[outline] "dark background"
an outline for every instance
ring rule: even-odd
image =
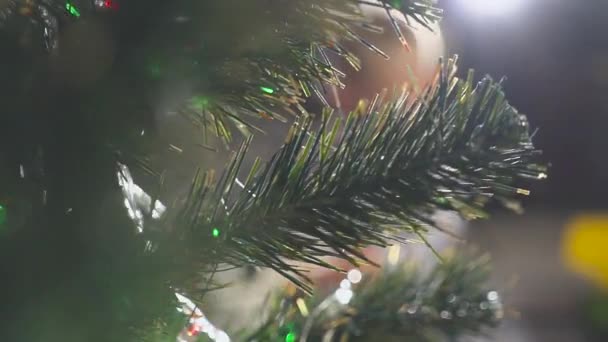
[[[544,159],[552,164],[548,180],[534,184],[532,196],[526,201],[526,214],[522,216],[498,215],[488,221],[472,223],[468,236],[472,242],[491,254],[494,262],[494,283],[504,293],[506,304],[518,314],[510,316],[502,327],[488,340],[497,341],[564,341],[607,341],[608,311],[606,291],[568,267],[564,251],[574,218],[600,214],[606,218],[608,181],[608,45],[608,0],[523,0],[519,11],[503,16],[489,16],[473,15],[462,6],[462,0],[444,0],[439,2],[445,10],[443,29],[449,52],[461,55],[461,73],[472,67],[480,74],[489,74],[496,78],[507,76],[505,87],[509,101],[529,118],[532,127],[539,129],[534,143],[545,152]],[[508,284],[510,279],[518,279],[512,286]]]
[[[461,0],[442,0],[439,5],[446,10],[443,25],[449,52],[461,55],[461,70],[474,68],[480,73],[487,73],[496,78],[508,76],[505,86],[510,102],[528,116],[532,126],[539,129],[535,142],[545,153],[546,160],[552,164],[549,180],[534,187],[535,193],[527,207],[539,209],[571,210],[584,209],[602,209],[608,207],[608,154],[606,150],[608,143],[608,102],[606,98],[608,89],[608,0],[523,0],[520,10],[504,16],[487,16],[475,15],[463,8]]]

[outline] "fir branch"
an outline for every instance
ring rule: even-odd
[[[366,20],[359,9],[360,0],[318,0],[274,1],[261,3],[226,0],[220,5],[216,2],[195,4],[191,1],[183,1],[171,7],[175,10],[188,13],[190,37],[183,38],[183,29],[179,29],[179,38],[172,34],[175,28],[169,30],[171,38],[163,39],[171,42],[166,49],[174,51],[181,47],[174,42],[193,41],[203,41],[207,46],[189,57],[195,64],[179,62],[164,67],[168,72],[194,76],[196,80],[196,94],[180,110],[199,126],[210,129],[219,136],[230,139],[232,125],[246,134],[257,129],[249,118],[264,118],[285,121],[284,114],[299,115],[305,112],[300,104],[305,97],[316,96],[324,105],[330,105],[324,94],[326,85],[344,88],[342,81],[344,73],[336,68],[328,57],[328,53],[346,60],[355,70],[360,68],[358,58],[343,45],[344,41],[357,41],[376,53],[388,59],[386,54],[354,32],[353,28],[362,24]],[[427,2],[413,3],[406,1],[399,8],[409,17],[426,25],[438,19],[438,11]],[[153,35],[152,44],[160,46],[158,37],[168,36],[160,32]],[[221,42],[217,42],[217,29],[224,32]],[[209,21],[210,12],[217,19]],[[235,42],[245,46],[231,46]],[[163,27],[158,29],[166,32],[167,28]]]
[[[354,32],[352,28],[361,26],[366,21],[358,6],[369,2],[358,0],[256,0],[192,1],[138,0],[121,3],[120,9],[110,13],[98,13],[90,2],[67,2],[71,8],[79,12],[77,18],[66,11],[66,0],[36,0],[28,2],[34,12],[27,18],[21,17],[14,1],[0,10],[0,31],[17,37],[23,33],[23,21],[27,21],[43,37],[50,54],[61,54],[60,27],[67,27],[92,17],[114,18],[117,47],[121,52],[114,60],[112,69],[106,77],[109,83],[138,84],[137,90],[132,89],[126,94],[111,84],[100,82],[98,90],[90,91],[100,99],[114,98],[116,106],[107,111],[126,113],[117,117],[129,117],[133,107],[143,107],[160,86],[173,85],[178,81],[187,84],[192,92],[185,94],[176,109],[189,119],[204,132],[211,132],[230,141],[234,127],[247,134],[256,130],[253,118],[275,119],[285,121],[284,114],[299,115],[305,110],[300,106],[304,99],[314,95],[326,104],[324,85],[343,87],[342,78],[345,74],[333,66],[328,54],[344,59],[356,69],[360,68],[358,58],[342,44],[349,40],[357,41],[388,59],[386,54]],[[398,4],[407,17],[426,24],[437,20],[439,12],[428,1],[414,2],[408,0]]]
[[[188,250],[196,251],[219,262],[256,264],[273,268],[307,290],[305,272],[290,262],[295,261],[330,267],[321,257],[336,256],[356,264],[366,259],[359,249],[369,245],[383,246],[403,232],[422,233],[434,226],[430,215],[438,209],[455,210],[468,219],[485,217],[484,206],[491,200],[508,203],[530,192],[513,185],[523,179],[545,179],[545,167],[536,163],[540,153],[532,144],[526,119],[507,103],[500,85],[487,77],[474,87],[472,72],[466,81],[454,78],[455,68],[453,59],[443,67],[437,83],[415,100],[406,93],[394,96],[385,102],[379,97],[370,104],[366,113],[352,113],[343,125],[338,118],[332,124],[327,115],[318,131],[312,130],[312,121],[305,117],[293,126],[282,148],[265,167],[252,169],[242,191],[234,188],[248,142],[244,144],[218,182],[213,184],[210,172],[195,178],[188,201],[181,213],[176,236],[188,242]]]
[[[371,6],[394,9],[402,12],[408,22],[412,19],[432,31],[430,24],[440,20],[443,12],[440,8],[436,7],[436,0],[360,0],[359,3]]]
[[[498,326],[503,316],[503,306],[497,292],[488,289],[489,267],[486,259],[473,260],[460,256],[436,266],[429,272],[402,265],[384,272],[378,277],[366,280],[362,284],[337,291],[352,291],[352,299],[346,304],[341,304],[337,297],[338,292],[330,294],[327,298],[293,296],[285,295],[281,298],[277,298],[268,315],[268,320],[255,331],[238,340],[254,342],[259,341],[401,341],[405,340],[420,341],[453,341],[459,338],[476,336],[484,333],[486,329]]]

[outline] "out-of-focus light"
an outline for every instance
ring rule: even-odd
[[[353,292],[351,290],[347,289],[339,288],[335,293],[335,297],[341,304],[345,305],[349,303],[353,296]]]
[[[388,254],[387,258],[389,264],[394,266],[395,265],[399,262],[400,258],[401,251],[401,247],[398,243],[394,245],[390,246],[388,250]]]
[[[296,301],[296,303],[303,317],[308,317],[309,313],[306,303],[303,298],[298,298]]]
[[[202,311],[188,298],[178,293],[174,293],[181,305],[177,307],[177,310],[191,317],[190,320],[191,325],[185,332],[183,329],[180,335],[186,335],[190,337],[196,336],[202,332],[208,335],[211,340],[217,342],[231,342],[230,337],[222,330],[217,328],[210,322],[206,319]],[[178,336],[177,339],[178,342],[184,342],[188,340],[183,337]]]
[[[347,279],[343,279],[340,284],[340,288],[344,289],[348,289],[347,290],[351,288],[351,282]]]
[[[353,284],[355,284],[359,283],[362,279],[362,274],[360,270],[356,269],[352,269],[347,273],[347,277],[349,281]]]
[[[512,14],[522,6],[523,0],[458,0],[464,8],[472,13],[479,15],[483,15],[502,16]]]
[[[211,340],[215,340],[218,332],[218,330],[214,328],[210,329],[207,333],[207,334]]]
[[[228,335],[223,331],[219,331],[217,334],[215,341],[218,342],[230,342],[230,339]]]

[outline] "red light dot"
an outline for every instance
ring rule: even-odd
[[[193,325],[191,325],[189,329],[187,331],[187,335],[189,336],[193,336],[198,335],[199,331],[200,332],[197,326]]]
[[[105,0],[104,3],[104,7],[110,9],[114,9],[114,10],[118,9],[118,3],[112,0]]]

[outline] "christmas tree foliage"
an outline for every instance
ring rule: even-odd
[[[410,266],[389,270],[379,277],[359,284],[361,276],[356,270],[349,272],[336,291],[326,298],[304,298],[296,294],[286,294],[272,304],[269,319],[257,330],[244,336],[243,341],[295,341],[299,339],[314,341],[374,340],[382,337],[382,341],[401,341],[405,340],[420,341],[452,340],[456,338],[477,335],[485,329],[496,326],[504,315],[503,306],[497,292],[485,290],[482,285],[489,272],[487,261],[482,259],[464,259],[460,256],[448,260],[427,274]]]
[[[537,162],[540,152],[533,147],[526,118],[509,105],[498,83],[487,77],[475,84],[472,72],[465,80],[456,77],[456,59],[442,62],[434,82],[423,93],[385,92],[346,116],[331,112],[325,87],[343,87],[344,74],[331,62],[341,59],[355,69],[361,68],[357,56],[346,47],[356,43],[385,58],[391,57],[357,34],[361,29],[378,30],[360,13],[360,4],[384,8],[393,22],[396,40],[408,44],[390,11],[401,10],[407,19],[429,27],[442,14],[430,0],[409,1],[315,0],[179,0],[173,1],[5,0],[0,3],[0,259],[2,275],[2,341],[170,341],[190,339],[203,332],[213,340],[228,342],[228,334],[212,326],[199,308],[202,297],[216,286],[212,276],[228,267],[250,265],[271,268],[293,282],[300,289],[271,306],[267,323],[239,335],[246,341],[322,341],[371,340],[382,334],[395,339],[432,340],[475,334],[497,323],[502,315],[498,294],[483,287],[488,271],[475,260],[458,258],[441,264],[429,274],[409,268],[394,270],[351,291],[350,287],[325,299],[306,299],[314,290],[302,264],[333,268],[326,257],[337,257],[356,265],[370,262],[361,249],[368,246],[388,246],[412,235],[425,242],[428,230],[437,229],[430,215],[439,210],[454,210],[469,220],[486,216],[484,208],[491,201],[509,206],[528,191],[517,186],[520,181],[545,178],[545,168]],[[164,199],[164,170],[152,164],[166,149],[181,150],[159,131],[154,98],[167,89],[182,89],[167,109],[186,117],[198,134],[231,149],[234,135],[245,137],[219,178],[203,164],[185,197],[171,202]],[[292,128],[269,162],[258,160],[246,171],[243,161],[263,120],[281,120]],[[321,113],[310,113],[304,106],[308,98],[316,99],[327,108]]]

